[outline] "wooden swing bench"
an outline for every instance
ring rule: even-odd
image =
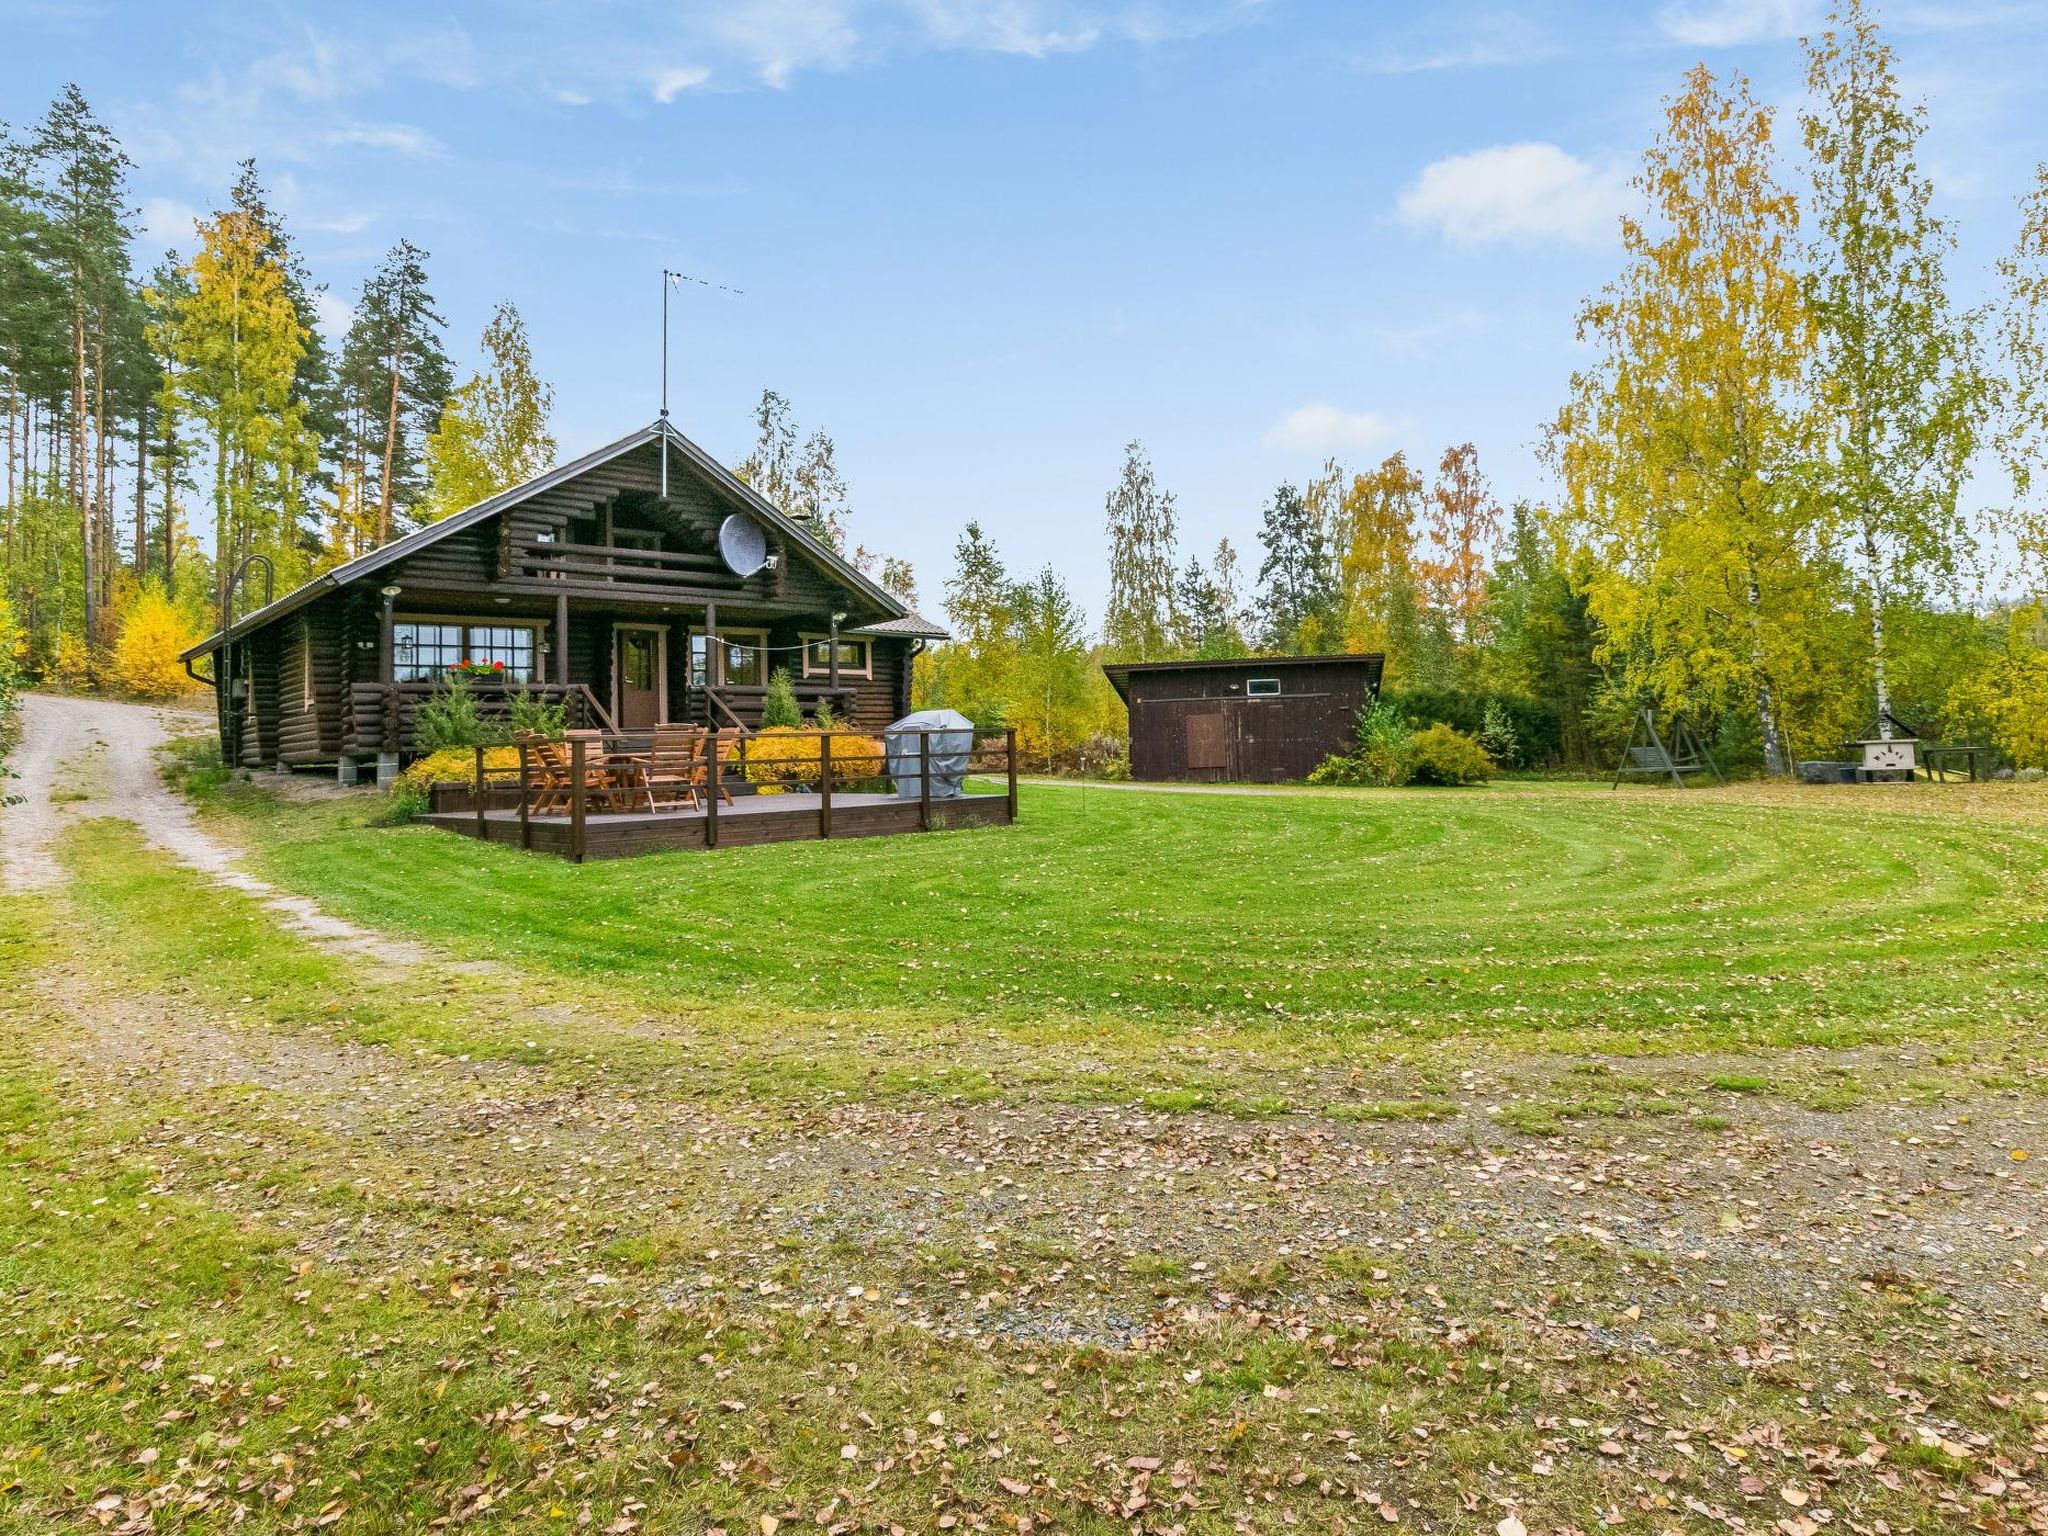
[[[1717,784],[1726,783],[1711,756],[1688,725],[1679,721],[1668,746],[1657,730],[1650,709],[1638,710],[1636,722],[1611,787],[1617,789],[1624,777],[1668,778],[1682,789],[1688,774],[1709,773]]]

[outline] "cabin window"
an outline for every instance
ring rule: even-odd
[[[767,631],[759,629],[720,630],[718,634],[719,667],[714,686],[745,687],[766,687],[768,663]],[[690,636],[690,686],[700,688],[706,686],[707,637],[699,631]]]
[[[842,637],[838,642],[839,670],[842,676],[872,677],[871,644],[867,639]],[[831,672],[833,643],[830,636],[804,635],[802,673],[804,677],[829,676]]]
[[[1247,695],[1253,697],[1272,697],[1281,695],[1281,681],[1277,678],[1254,678],[1248,680],[1246,686]]]
[[[506,682],[528,683],[535,678],[536,634],[532,626],[404,620],[393,624],[395,682],[435,682],[464,661],[485,665],[502,664]]]

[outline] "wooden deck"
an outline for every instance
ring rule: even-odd
[[[588,859],[622,857],[675,850],[813,840],[870,837],[977,826],[1007,826],[1013,819],[1009,795],[999,791],[930,801],[928,814],[918,799],[879,794],[834,794],[828,809],[815,794],[739,795],[713,818],[701,810],[588,814],[583,818],[583,856]],[[574,825],[568,816],[531,816],[523,825],[517,807],[488,806],[480,818],[474,809],[437,811],[419,818],[420,822],[469,836],[573,858]]]

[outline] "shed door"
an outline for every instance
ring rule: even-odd
[[[1226,716],[1220,709],[1212,712],[1188,715],[1185,722],[1186,766],[1189,771],[1224,771],[1228,766]]]

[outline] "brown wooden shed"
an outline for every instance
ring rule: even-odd
[[[1276,782],[1303,778],[1328,756],[1351,749],[1357,715],[1378,696],[1385,661],[1378,653],[1107,665],[1103,670],[1129,709],[1131,773],[1135,779],[1222,782]]]

